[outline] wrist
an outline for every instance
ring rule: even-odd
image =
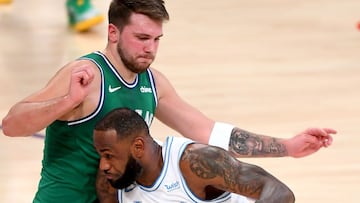
[[[289,147],[290,144],[289,139],[285,139],[277,138],[278,140],[278,144],[279,142],[282,146],[284,150],[284,152],[283,156],[291,156],[291,147]]]
[[[211,133],[208,144],[211,145],[215,146],[228,150],[229,146],[229,143],[232,131],[234,127],[233,125],[225,123],[220,122],[216,122]]]
[[[78,101],[73,98],[69,95],[66,95],[60,98],[61,100],[62,105],[67,108],[73,109],[79,106],[79,103],[80,105],[82,101]]]

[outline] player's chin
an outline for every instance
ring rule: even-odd
[[[133,72],[138,73],[142,73],[147,70],[150,66],[150,64],[148,63],[137,63],[136,65],[132,70]]]
[[[140,69],[145,70],[150,67],[151,63],[145,62],[141,62],[143,63],[139,63],[139,65]]]
[[[153,59],[149,58],[141,58],[137,61],[138,65],[139,66],[144,68],[148,68],[153,62]]]
[[[106,179],[110,182],[112,182],[114,180],[114,176],[110,174],[106,174]]]

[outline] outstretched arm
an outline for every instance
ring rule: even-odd
[[[223,191],[228,191],[258,200],[255,202],[278,203],[293,203],[295,199],[293,192],[282,182],[260,167],[242,162],[241,162],[224,150],[220,148],[206,145],[197,144],[193,144],[188,146],[183,155],[180,164],[181,170],[189,187],[195,190],[194,193],[201,197],[206,198],[209,194],[204,194],[209,186],[216,188]]]
[[[328,147],[332,142],[332,138],[330,134],[334,134],[337,132],[335,130],[327,128],[310,128],[289,139],[283,139],[266,136],[257,134],[235,127],[232,131],[230,136],[228,148],[230,152],[234,153],[235,157],[281,157],[286,156],[299,157],[303,157],[314,153],[323,147]]]
[[[280,157],[284,156],[301,157],[309,155],[319,150],[320,148],[329,146],[332,141],[331,134],[335,134],[336,130],[325,128],[310,128],[289,139],[283,139],[252,133],[233,126],[228,124],[217,122],[209,118],[198,110],[190,105],[179,96],[167,78],[162,74],[156,70],[152,69],[155,79],[157,89],[159,102],[155,115],[160,121],[178,132],[183,136],[204,144],[208,144],[221,147],[226,150],[233,152],[236,157]]]

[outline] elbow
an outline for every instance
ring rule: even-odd
[[[7,117],[6,117],[2,119],[2,123],[1,125],[2,131],[5,136],[13,137],[15,136],[11,131],[11,129],[7,126],[9,126],[9,122]]]
[[[278,203],[294,203],[295,201],[295,196],[292,190],[283,183],[278,181],[276,181],[271,184],[267,185],[267,189],[262,192],[262,198],[259,198],[265,202]]]
[[[280,202],[289,203],[294,203],[295,201],[295,196],[293,192],[294,191],[292,191],[287,187],[285,185],[285,187],[283,191],[281,196],[282,196],[283,201]]]
[[[287,198],[288,201],[286,202],[293,203],[295,202],[295,196],[293,192],[289,192],[291,193],[288,193]]]
[[[295,196],[293,192],[291,191],[287,194],[287,198],[286,196],[287,200],[287,202],[292,203],[296,202],[295,201]]]
[[[9,118],[7,117],[6,117],[2,119],[2,126],[1,124],[2,131],[5,136],[12,137],[16,137],[23,136],[18,134],[17,134],[15,129],[17,128],[15,127],[11,127],[11,122]]]

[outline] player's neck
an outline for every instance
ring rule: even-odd
[[[137,183],[144,186],[149,186],[153,185],[160,175],[161,172],[163,167],[162,147],[155,142],[152,146],[151,150],[149,150],[149,156],[150,154],[148,161],[144,166],[143,164],[143,171],[141,176],[137,179]]]
[[[119,54],[113,52],[112,49],[108,48],[106,48],[103,52],[103,53],[108,59],[112,65],[126,82],[130,84],[132,84],[135,80],[137,76],[137,73],[135,73],[126,68],[121,59],[119,55]]]

